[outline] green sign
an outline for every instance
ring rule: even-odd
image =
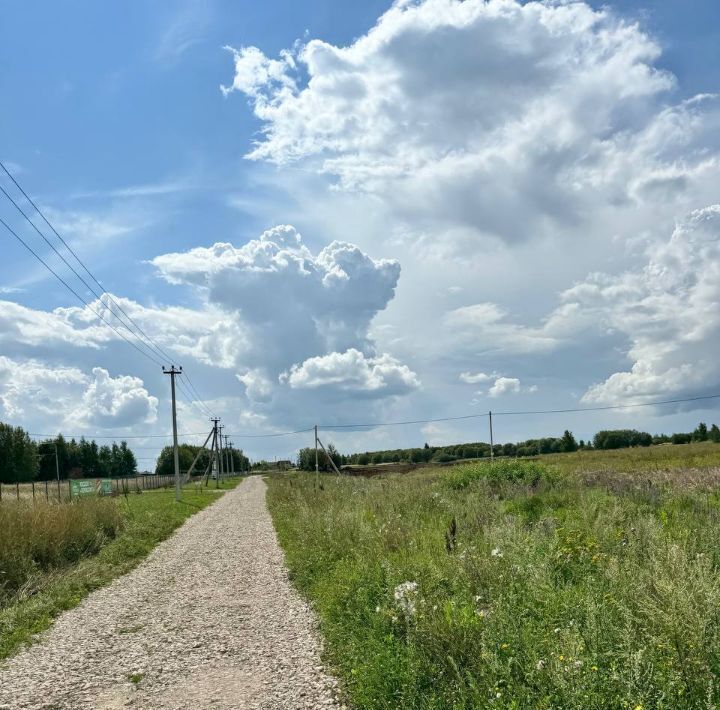
[[[72,497],[80,497],[92,495],[110,495],[112,492],[112,482],[110,479],[90,480],[79,479],[70,481]]]

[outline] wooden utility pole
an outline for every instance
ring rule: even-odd
[[[491,463],[494,459],[494,453],[493,436],[492,413],[493,412],[489,411],[489,422],[490,444],[490,451]]]
[[[214,452],[216,475],[216,487],[219,487],[220,468],[219,445],[218,437],[219,437],[218,426],[219,418],[211,418],[213,425],[213,444],[212,449]]]
[[[230,451],[228,443],[229,435],[224,435],[225,443],[225,469],[226,475],[230,475],[230,464],[231,460]],[[232,475],[234,475],[234,465],[233,470]]]
[[[319,473],[318,447],[318,428],[316,424],[314,428],[315,444],[315,465],[316,477]]]
[[[218,488],[219,486],[220,477],[224,477],[225,471],[224,459],[223,436],[222,431],[224,428],[224,424],[219,427],[218,443],[218,447],[220,466],[218,480]]]
[[[176,501],[180,501],[181,496],[179,456],[177,432],[176,401],[175,377],[182,373],[182,366],[176,369],[173,364],[168,371],[163,365],[163,373],[170,375],[171,379],[172,415],[173,438],[174,460],[175,482],[175,495]]]

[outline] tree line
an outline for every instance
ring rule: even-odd
[[[707,441],[720,443],[720,428],[714,423],[710,428],[702,421],[693,432],[655,435],[635,430],[603,430],[596,433],[592,440],[576,440],[571,431],[565,430],[562,436],[531,439],[515,443],[494,444],[492,453],[496,456],[525,457],[553,453],[562,453],[588,449],[605,450],[662,444],[680,444]],[[360,452],[347,455],[339,453],[331,443],[327,448],[329,453],[338,467],[342,465],[364,465],[390,463],[441,463],[464,459],[490,457],[490,444],[486,442],[471,442],[444,446],[431,446],[426,443],[423,447]],[[315,448],[307,447],[299,451],[297,457],[297,467],[302,470],[315,470]],[[320,471],[327,471],[330,467],[321,449],[318,459]]]
[[[0,422],[0,483],[28,482],[34,480],[51,480],[58,476],[62,479],[73,478],[107,478],[129,476],[137,474],[137,460],[125,441],[108,445],[99,445],[93,440],[87,440],[83,437],[78,442],[74,439],[67,440],[61,435],[35,443],[21,427],[15,427]]]

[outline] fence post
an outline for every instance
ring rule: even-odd
[[[16,482],[16,495],[18,501],[20,497],[19,492],[19,482]]]
[[[45,482],[46,498],[46,502],[49,502],[49,484],[47,480]]]

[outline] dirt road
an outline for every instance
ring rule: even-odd
[[[0,666],[0,708],[65,709],[110,709],[131,708],[163,709],[338,708],[333,698],[334,681],[324,673],[319,661],[319,642],[312,612],[290,585],[265,500],[265,484],[259,477],[252,477],[188,520],[173,536],[158,546],[137,569],[90,595],[80,606],[62,615],[38,643]]]

